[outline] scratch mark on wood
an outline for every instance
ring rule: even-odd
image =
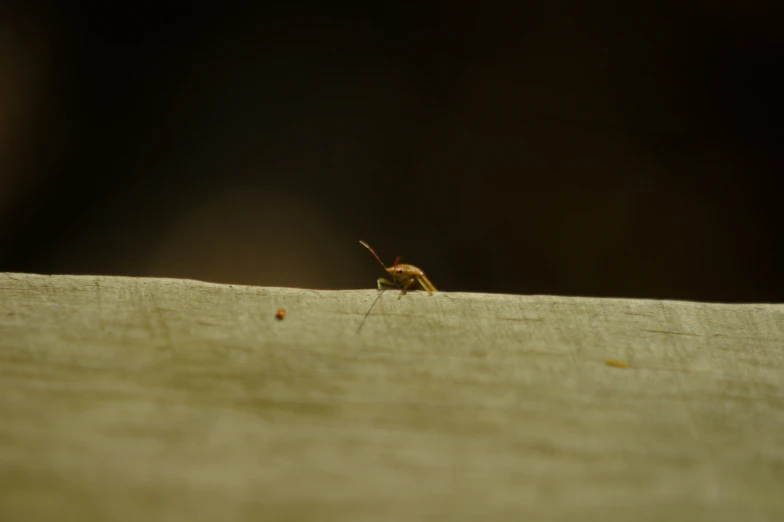
[[[170,330],[167,322],[163,314],[163,309],[158,308],[154,294],[150,293],[151,302],[153,306],[156,311],[156,316],[159,330],[163,333],[165,343],[168,348],[172,353],[176,353]]]
[[[100,279],[96,278],[94,282],[95,288],[97,309],[98,321],[99,327],[101,332],[105,332],[104,316],[102,302],[102,295],[100,283]]]
[[[165,348],[173,354],[176,354],[168,325],[161,311],[157,306],[155,299],[154,293],[150,292],[149,297],[151,307],[146,305],[145,291],[140,289],[139,281],[135,281],[134,287],[136,296],[140,302],[140,310],[152,339],[163,337]],[[155,317],[153,318],[151,312],[150,308],[155,311]],[[153,323],[153,319],[157,323],[157,325]]]
[[[422,315],[420,314],[404,314],[396,313],[380,312],[380,313],[373,314],[377,317],[393,316],[406,317],[413,317],[417,315]],[[329,312],[329,313],[337,315],[361,316],[365,316],[367,313],[350,312],[346,311],[341,311],[337,312]]]
[[[647,332],[652,333],[656,333],[674,335],[679,335],[699,337],[701,335],[692,333],[684,332],[675,332],[662,330],[658,330],[640,329],[639,331]]]
[[[383,290],[381,290],[371,306],[368,310],[356,331],[356,334],[359,334],[360,331],[371,312],[373,308],[376,304],[383,294]]]
[[[568,344],[566,348],[573,365],[576,368],[578,375],[581,375],[581,369],[575,357],[573,352],[572,345]],[[552,302],[549,306],[551,313],[553,317],[558,317],[562,314],[556,303]]]

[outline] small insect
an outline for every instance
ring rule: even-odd
[[[626,362],[614,360],[605,360],[606,364],[610,366],[621,368],[626,368],[629,366]]]
[[[382,266],[392,277],[394,282],[391,282],[383,278],[377,280],[378,289],[381,290],[385,287],[398,288],[402,290],[397,299],[401,299],[404,294],[409,290],[420,288],[432,295],[437,291],[435,287],[426,276],[424,271],[412,265],[400,263],[401,257],[398,255],[392,267],[386,267],[379,257],[370,246],[363,241],[359,242],[369,250]]]
[[[275,316],[278,320],[282,320],[284,319],[286,314],[286,310],[282,308],[280,309],[278,309],[276,314]]]

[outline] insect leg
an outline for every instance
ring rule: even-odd
[[[399,295],[398,300],[400,300],[405,293],[415,284],[417,280],[414,278],[407,280],[401,287],[401,292]]]
[[[391,289],[396,289],[400,288],[399,285],[398,285],[383,278],[378,278],[377,280],[377,284],[378,290]]]
[[[423,275],[416,278],[420,286],[425,290],[431,295],[432,295],[437,291],[435,287],[426,276]]]

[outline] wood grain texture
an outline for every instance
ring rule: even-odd
[[[412,292],[398,302],[393,292],[383,294],[359,333],[357,328],[378,294],[375,290],[327,291],[221,285],[182,280],[0,274],[0,521],[283,520],[355,521],[504,520],[784,520],[784,305],[731,305],[613,299]],[[627,368],[608,365],[607,360],[626,362]],[[286,309],[285,320],[275,319],[278,308]]]

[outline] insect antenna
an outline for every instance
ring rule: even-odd
[[[385,270],[387,270],[387,268],[379,257],[374,251],[368,244],[361,240],[360,239],[360,244],[361,244],[370,251],[373,255],[375,257]]]

